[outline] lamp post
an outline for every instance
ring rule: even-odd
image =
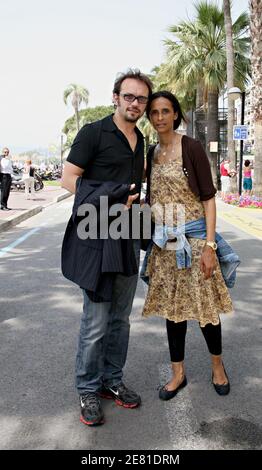
[[[62,177],[63,163],[63,133],[61,133],[61,142],[60,155],[61,163],[60,161],[61,167],[61,175]]]
[[[245,107],[245,91],[241,92],[241,90],[237,87],[233,87],[228,90],[228,95],[229,93],[234,101],[239,98],[241,97],[241,125],[244,125]],[[240,139],[240,148],[239,169],[239,195],[243,194],[242,193],[242,178],[243,158],[243,149],[244,143],[243,139]]]

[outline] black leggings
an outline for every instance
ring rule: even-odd
[[[185,340],[187,328],[187,321],[176,323],[170,320],[166,320],[167,333],[170,353],[171,361],[174,362],[179,362],[184,360],[185,346]],[[213,355],[220,355],[222,352],[222,344],[221,327],[221,323],[214,325],[210,323],[204,327],[200,327],[205,339],[209,352]]]

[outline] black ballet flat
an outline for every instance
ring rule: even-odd
[[[177,393],[183,388],[187,385],[187,380],[186,376],[185,376],[181,384],[174,390],[169,391],[163,386],[159,391],[159,398],[162,400],[169,400],[176,396]]]
[[[213,372],[212,375],[212,383],[214,387],[216,392],[221,396],[224,396],[229,394],[230,390],[230,385],[228,377],[226,373],[225,368],[224,368],[225,374],[227,378],[228,382],[227,384],[221,384],[223,385],[217,384],[216,385],[213,381]],[[223,366],[224,367],[224,363]]]

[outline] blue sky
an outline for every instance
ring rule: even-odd
[[[0,0],[0,59],[0,145],[11,147],[24,146],[31,148],[59,142],[61,129],[66,118],[72,114],[72,108],[63,104],[63,91],[69,83],[80,83],[90,91],[90,106],[111,104],[111,90],[117,72],[123,71],[129,67],[137,67],[147,73],[164,58],[163,39],[168,36],[167,30],[168,26],[188,17],[194,18],[193,0],[28,0]],[[233,17],[248,8],[248,0],[233,0]]]

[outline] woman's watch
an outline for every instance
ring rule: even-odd
[[[214,241],[206,241],[206,246],[207,246],[211,247],[215,252],[217,249],[217,243]]]

